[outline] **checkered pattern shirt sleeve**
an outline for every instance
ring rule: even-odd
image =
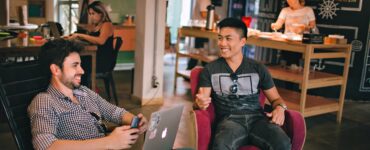
[[[58,120],[57,116],[52,111],[52,110],[48,108],[51,106],[51,101],[48,100],[52,99],[50,95],[46,93],[41,93],[43,94],[38,94],[33,100],[28,109],[29,115],[31,122],[31,127],[38,127],[36,128],[32,128],[31,130],[33,137],[32,141],[33,143],[34,148],[38,150],[43,150],[48,148],[51,144],[53,142],[57,140],[56,136],[55,136],[57,128]]]
[[[98,106],[98,108],[100,111],[104,120],[106,120],[112,122],[116,124],[122,124],[122,118],[123,114],[127,112],[125,109],[118,107],[110,103],[104,99],[96,93],[87,88],[84,88],[84,90],[86,90],[89,96],[90,95],[94,98],[92,98]]]

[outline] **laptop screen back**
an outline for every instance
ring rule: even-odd
[[[151,150],[155,149],[166,150],[170,150],[174,147],[173,146],[175,140],[183,110],[184,106],[183,105],[179,105],[174,107],[170,109],[159,111],[152,113],[150,121],[148,130],[146,134],[144,145],[144,150]]]

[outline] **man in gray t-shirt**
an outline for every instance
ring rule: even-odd
[[[252,144],[257,146],[262,149],[291,149],[290,139],[279,126],[283,125],[285,117],[284,112],[287,108],[283,100],[280,96],[267,69],[263,65],[244,57],[242,53],[242,47],[245,45],[247,36],[247,29],[245,25],[241,20],[233,18],[226,18],[218,24],[219,31],[218,38],[218,45],[220,49],[220,54],[221,58],[208,64],[201,73],[199,83],[199,90],[196,96],[195,105],[201,109],[206,109],[212,101],[215,107],[217,122],[215,130],[213,145],[212,149],[237,149],[241,146],[247,144]],[[258,97],[261,90],[273,106],[273,112],[265,114],[260,106]]]

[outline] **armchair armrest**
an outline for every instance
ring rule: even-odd
[[[292,146],[292,150],[302,150],[306,135],[306,129],[305,122],[303,116],[299,112],[292,110],[286,110],[285,113],[285,121],[283,127],[282,127],[286,133],[291,139]]]
[[[211,103],[207,110],[194,110],[196,123],[197,145],[197,149],[200,150],[208,150],[208,147],[211,139],[212,129],[212,125],[214,122],[215,116],[214,107],[212,103]]]
[[[211,134],[212,126],[208,111],[204,110],[194,110],[195,115],[196,127],[196,133],[197,149],[200,150],[208,150],[208,146],[210,142],[211,138]]]

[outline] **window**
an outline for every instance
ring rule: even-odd
[[[77,0],[58,0],[58,22],[61,23],[62,26],[65,32],[65,34],[69,34],[77,30],[77,26],[79,19],[79,1]]]

